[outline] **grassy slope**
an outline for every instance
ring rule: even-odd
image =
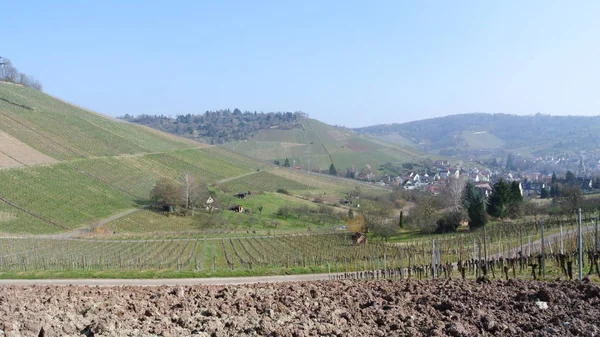
[[[12,103],[0,100],[0,113],[1,119],[0,128],[7,133],[36,149],[56,159],[63,160],[71,158],[86,158],[96,156],[104,156],[167,151],[200,146],[189,141],[158,133],[137,125],[121,122],[114,119],[85,111],[68,104],[37,91],[19,86],[4,84],[0,84],[0,97],[8,100]]]
[[[388,162],[399,163],[421,159],[424,154],[405,146],[395,145],[371,138],[362,136],[345,129],[333,127],[312,119],[301,119],[302,129],[284,130],[275,129],[263,130],[247,141],[228,143],[225,147],[258,159],[268,161],[289,159],[291,165],[299,166],[303,169],[308,168],[308,155],[310,154],[310,163],[311,169],[327,170],[332,162],[339,171],[349,168],[362,169],[368,165],[374,168]]]
[[[318,189],[314,184],[305,184],[298,178],[289,179],[284,176],[263,172],[269,165],[226,148],[210,147],[144,127],[115,120],[74,106],[34,90],[14,85],[0,83],[0,97],[8,101],[0,100],[0,129],[41,152],[60,161],[58,164],[0,170],[0,196],[8,202],[0,201],[0,233],[27,234],[55,233],[80,227],[148,202],[149,194],[157,179],[164,177],[179,181],[185,173],[190,173],[198,179],[211,184],[224,180],[232,180],[222,184],[232,190],[274,191],[281,187],[294,191],[309,191]],[[328,185],[341,192],[343,183],[338,181]],[[189,229],[188,225],[181,225],[180,230]]]

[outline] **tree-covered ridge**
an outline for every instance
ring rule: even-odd
[[[20,72],[13,66],[11,61],[6,58],[0,57],[0,81],[23,85],[37,90],[42,90],[42,84],[31,76]]]
[[[297,121],[298,116],[303,113],[281,112],[255,112],[224,109],[213,111],[207,111],[203,114],[191,115],[193,114],[179,115],[175,118],[168,117],[163,115],[143,115],[133,116],[128,114],[119,118],[132,122],[144,125],[170,133],[206,142],[212,144],[220,144],[232,141],[248,139],[253,136],[256,132],[264,129],[275,128],[286,130],[303,127]]]
[[[504,144],[490,142],[489,148],[501,148],[515,150],[522,150],[539,155],[553,155],[561,152],[594,151],[600,148],[600,116],[554,116],[539,114],[523,116],[504,114],[470,113],[454,115],[399,124],[384,124],[355,129],[355,131],[375,136],[398,135],[407,140],[412,145],[426,151],[451,155],[458,154],[462,151],[470,151],[487,147],[485,143],[493,137]]]

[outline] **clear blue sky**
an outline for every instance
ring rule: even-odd
[[[94,5],[84,1],[8,1],[1,4],[2,20],[0,56],[10,57],[16,67],[41,81],[46,92],[105,114],[114,116],[140,113],[174,115],[224,108],[264,111],[304,111],[324,122],[355,127],[383,123],[400,122],[466,112],[497,112],[523,114],[600,115],[600,1],[274,1],[96,1]]]

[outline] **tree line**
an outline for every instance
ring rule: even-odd
[[[42,90],[42,84],[31,76],[20,72],[15,68],[10,60],[6,58],[0,57],[0,81],[23,85],[40,91]]]
[[[244,140],[252,138],[256,132],[264,129],[275,128],[286,130],[303,127],[297,121],[300,112],[272,112],[242,111],[236,108],[232,112],[229,108],[213,111],[207,111],[203,114],[193,114],[179,115],[173,118],[162,115],[150,115],[144,114],[135,116],[127,114],[119,119],[148,126],[159,130],[212,144],[221,144],[232,141]]]

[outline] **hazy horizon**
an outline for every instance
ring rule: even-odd
[[[129,114],[196,114],[223,108],[257,111],[303,111],[323,122],[351,127],[397,123],[474,112],[532,115],[538,113],[554,115],[599,115],[600,97],[596,92],[600,81],[599,2],[587,1],[571,4],[543,1],[493,3],[469,1],[450,3],[402,3],[393,1],[328,3],[313,2],[287,3],[225,1],[218,3],[174,2],[167,5],[152,1],[141,4],[110,2],[87,4],[32,2],[3,4],[3,10],[12,15],[5,17],[2,56],[10,59],[17,68],[41,81],[47,93],[110,116]]]

